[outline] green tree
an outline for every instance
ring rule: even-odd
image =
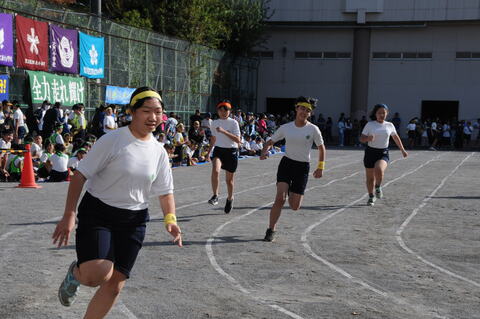
[[[142,0],[103,0],[104,15],[124,23],[153,30],[165,34],[183,39],[193,43],[227,51],[235,55],[244,55],[255,46],[264,41],[264,33],[266,25],[266,21],[269,17],[270,11],[268,4],[269,0],[160,0],[156,1]]]

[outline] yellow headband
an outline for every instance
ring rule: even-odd
[[[306,102],[300,102],[295,105],[297,106],[302,106],[309,109],[311,112],[314,108],[315,107],[311,104]]]
[[[155,98],[157,98],[161,101],[159,102],[163,102],[161,97],[157,92],[148,90],[150,91],[145,91],[138,94],[133,97],[130,103],[130,106],[134,106],[137,101],[144,98],[150,97]]]

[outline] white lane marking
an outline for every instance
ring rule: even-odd
[[[120,298],[117,303],[118,309],[130,319],[138,319],[123,303]],[[30,225],[15,229],[0,236],[0,241],[7,239],[10,236],[14,234],[29,228],[33,227],[35,225]],[[199,202],[186,205],[177,208],[177,210],[188,207],[200,204],[204,202],[205,201]],[[239,194],[261,188],[260,186],[255,188],[251,188],[247,190],[235,193]],[[61,219],[57,217],[57,218],[41,221],[46,222],[58,221]],[[351,163],[346,163],[333,167],[331,169],[345,166],[351,164]],[[285,313],[289,313],[288,310],[284,310]],[[343,157],[349,157],[350,155],[346,156],[340,156]],[[273,185],[269,184],[263,187]],[[354,161],[353,163],[356,163],[358,161]],[[280,311],[284,312],[281,309]],[[295,319],[299,319],[299,317]]]
[[[390,298],[399,304],[414,307],[413,305],[388,293],[374,287],[365,281],[355,277],[343,269],[316,254],[308,243],[307,237],[311,231],[333,217],[339,214],[348,208],[365,199],[368,194],[364,195],[318,221],[307,228],[302,235],[301,239],[304,249],[308,255],[321,262],[331,269],[356,283],[369,290],[386,298]],[[390,181],[384,184],[385,187],[407,176],[412,174],[433,161],[444,155],[438,155],[414,169],[409,171]],[[390,164],[392,164],[401,159],[397,159]],[[437,316],[439,314],[433,313]]]
[[[138,319],[126,306],[120,299],[117,303],[116,308],[128,318],[131,319]]]
[[[480,283],[462,276],[446,269],[431,262],[427,260],[415,252],[407,246],[402,237],[402,233],[412,220],[418,213],[430,200],[444,185],[448,178],[450,178],[460,167],[463,163],[471,157],[475,153],[472,153],[466,157],[446,176],[442,180],[438,186],[434,189],[430,195],[423,199],[422,203],[416,208],[413,211],[410,215],[401,225],[396,232],[396,239],[400,246],[408,253],[412,255],[424,263],[450,276],[458,279],[473,285],[480,288]]]
[[[246,213],[242,215],[237,216],[221,225],[213,232],[211,236],[207,241],[205,248],[209,259],[211,264],[217,272],[228,280],[233,286],[246,295],[257,301],[285,314],[295,319],[303,319],[302,317],[287,310],[277,305],[273,305],[261,298],[257,296],[256,297],[252,296],[250,291],[242,286],[237,280],[227,273],[221,267],[217,262],[213,252],[212,245],[216,238],[220,233],[223,228],[228,225],[235,222],[240,220],[250,215],[263,208],[268,207],[275,202],[269,202]],[[339,181],[345,180],[354,176],[358,175],[360,171],[354,173],[347,176],[329,181],[328,183],[312,187],[309,190],[328,186],[333,183]],[[330,170],[334,168],[332,167]]]
[[[276,181],[271,183],[258,186],[249,188],[242,191],[235,192],[232,194],[237,195],[238,195],[249,192],[259,189],[269,187],[276,184]],[[204,200],[200,201],[199,201],[183,205],[176,208],[176,211],[184,209],[189,207],[196,206],[201,204],[205,204],[207,202]],[[356,160],[354,161],[353,161],[337,165],[330,168],[327,170],[329,171],[333,169],[339,168],[351,165],[352,164],[359,163],[362,161]],[[164,215],[162,213],[158,213],[150,216],[152,218],[156,218],[161,217]],[[219,196],[219,199],[225,198],[227,196]],[[181,219],[181,216],[177,216],[180,217]]]

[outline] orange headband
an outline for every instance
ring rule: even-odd
[[[217,105],[217,109],[223,106],[227,107],[228,109],[232,109],[232,107],[230,103],[226,102],[222,102]]]

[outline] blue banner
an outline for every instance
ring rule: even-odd
[[[106,95],[105,102],[109,104],[129,104],[131,95],[135,90],[134,88],[123,87],[111,86],[106,86]]]
[[[9,79],[8,75],[0,75],[0,101],[7,100],[9,100]]]
[[[104,37],[94,37],[81,32],[79,32],[79,38],[80,70],[80,75],[84,76],[88,78],[104,78]]]

